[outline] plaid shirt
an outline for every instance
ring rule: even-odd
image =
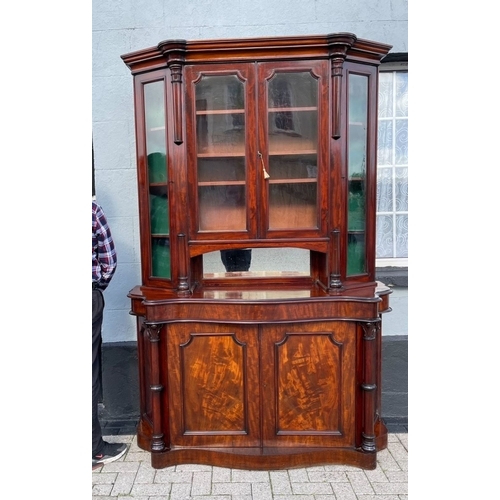
[[[98,283],[98,287],[103,290],[107,287],[111,280],[116,269],[117,263],[116,253],[110,229],[103,211],[101,207],[94,201],[92,201],[92,281]]]

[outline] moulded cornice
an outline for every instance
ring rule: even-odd
[[[386,44],[360,39],[352,33],[334,33],[326,35],[249,38],[233,39],[198,40],[163,40],[156,46],[120,56],[133,73],[169,66],[174,61],[182,63],[196,63],[205,62],[209,63],[221,61],[228,62],[276,59],[313,58],[333,58],[344,52],[346,59],[369,61],[377,63],[389,52],[392,47]]]

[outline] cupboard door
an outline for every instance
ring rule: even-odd
[[[215,447],[260,446],[258,359],[258,330],[256,326],[213,324],[180,323],[167,326],[168,374],[168,381],[170,432],[171,446],[211,446]]]
[[[264,424],[263,437],[263,446],[337,446],[353,445],[355,432],[356,342],[356,325],[348,322],[319,322],[313,323],[265,326],[262,335],[262,352],[263,420]]]
[[[190,176],[194,181],[190,186],[190,195],[195,204],[195,211],[191,223],[191,232],[199,239],[212,239],[223,233],[232,233],[232,237],[254,237],[256,230],[255,209],[249,209],[255,206],[255,175],[252,171],[252,165],[255,165],[255,139],[254,141],[255,115],[253,108],[254,79],[253,65],[235,65],[228,66],[215,65],[186,67],[187,93],[187,112],[186,119],[188,134],[188,148]]]
[[[261,195],[263,209],[261,216],[261,233],[270,236],[285,236],[288,231],[299,232],[304,236],[317,236],[326,232],[328,169],[328,91],[327,64],[323,61],[293,62],[283,63],[262,63],[258,65],[259,125],[259,138],[258,153],[260,161]]]

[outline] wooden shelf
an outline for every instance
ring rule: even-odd
[[[198,182],[198,186],[202,187],[207,186],[231,186],[242,185],[246,185],[246,181],[236,181],[230,180],[232,181],[204,181]]]
[[[214,158],[221,157],[219,158],[236,157],[243,157],[245,156],[245,152],[244,150],[240,151],[237,150],[233,151],[227,151],[220,150],[216,151],[212,151],[207,153],[198,153],[197,156],[199,158]]]
[[[216,151],[199,153],[197,155],[198,158],[214,158],[221,157],[219,158],[241,157],[245,157],[245,151],[227,151],[220,150]],[[314,149],[298,149],[296,150],[285,149],[281,150],[274,150],[269,152],[269,156],[287,156],[316,155],[318,150]]]
[[[268,112],[271,113],[295,112],[308,111],[317,111],[318,108],[315,106],[309,106],[305,107],[279,107],[281,108],[272,107],[268,108]]]
[[[283,156],[312,155],[316,155],[318,150],[314,149],[302,149],[292,150],[288,149],[286,150],[274,150],[269,152],[269,156]]]
[[[215,109],[217,110],[197,110],[196,113],[197,116],[202,115],[217,115],[236,114],[244,114],[246,110],[242,109],[221,109],[219,110]]]
[[[273,179],[272,176],[267,181],[271,184],[294,184],[311,183],[315,183],[317,182],[317,178],[308,178],[286,179]]]
[[[240,114],[244,114],[246,110],[242,109],[216,109],[212,110],[196,110],[196,115],[207,115]],[[318,108],[315,106],[308,106],[306,107],[292,107],[268,108],[268,112],[271,113],[298,112],[317,111]]]
[[[308,184],[317,182],[317,178],[307,178],[285,179],[273,179],[272,177],[267,180],[271,184],[299,184],[308,183]],[[246,181],[238,181],[228,180],[226,181],[204,181],[198,182],[198,187],[213,186],[229,186],[246,185]]]

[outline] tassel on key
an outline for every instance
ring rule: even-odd
[[[264,179],[269,179],[270,177],[270,176],[266,170],[263,160],[263,157],[261,153],[259,151],[258,154],[260,158],[262,166],[263,173],[264,175]]]

